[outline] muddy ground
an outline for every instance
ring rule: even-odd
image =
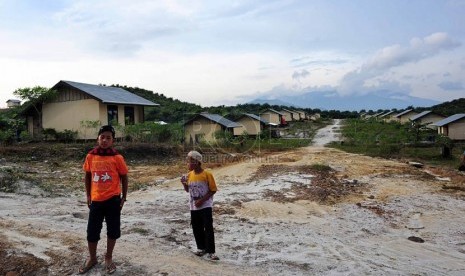
[[[215,197],[214,218],[218,263],[192,255],[194,243],[189,223],[187,196],[179,182],[179,177],[184,171],[183,158],[159,164],[130,161],[130,185],[137,186],[128,196],[128,201],[123,210],[122,235],[116,246],[114,258],[118,268],[114,275],[465,275],[465,176],[454,171],[435,167],[416,168],[404,161],[373,158],[323,147],[326,143],[337,138],[335,124],[319,131],[313,146],[275,154],[257,154],[220,167],[217,163],[207,163],[215,176],[219,189]],[[87,216],[82,179],[81,163],[74,161],[56,163],[52,159],[23,162],[9,158],[0,158],[0,180],[15,183],[9,192],[6,187],[0,194],[0,275],[74,275],[86,257],[85,233]],[[87,275],[104,275],[103,264],[99,263]],[[101,257],[105,251],[105,232],[97,252]],[[222,160],[230,160],[232,155],[223,155]]]

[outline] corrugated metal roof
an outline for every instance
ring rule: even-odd
[[[379,118],[383,118],[393,113],[394,113],[394,111],[390,111],[386,113],[379,116]]]
[[[268,109],[263,112],[262,113],[262,114],[268,111],[270,111],[277,114],[282,115],[286,115],[282,113],[273,109],[270,108]]]
[[[254,114],[244,113],[244,115],[250,117],[263,123],[266,125],[269,125],[269,122],[266,120]]]
[[[290,113],[297,113],[299,112],[291,110],[283,108],[282,109],[282,110]]]
[[[465,114],[455,114],[451,116],[437,122],[432,124],[433,125],[441,127],[445,125],[449,124],[455,121],[459,120],[463,118],[465,118]]]
[[[433,111],[424,111],[420,113],[411,117],[410,119],[411,121],[415,121],[427,115],[428,114],[429,114]]]
[[[401,112],[395,116],[397,118],[408,113],[412,111],[412,109],[407,109],[409,110],[406,110],[402,112]]]
[[[70,81],[64,81],[62,80],[53,87],[52,89],[60,85],[65,84],[71,86],[84,92],[106,104],[122,104],[133,105],[154,106],[159,105],[148,100],[137,95],[127,91],[121,88],[115,87],[104,86],[88,84]]]
[[[240,127],[240,125],[235,122],[232,121],[223,117],[223,116],[216,114],[204,113],[200,113],[193,118],[185,122],[184,124],[186,124],[194,120],[199,116],[201,116],[207,118],[207,119],[217,123],[226,127],[227,128],[231,128]]]

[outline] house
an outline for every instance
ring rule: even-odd
[[[261,133],[262,133],[265,128],[269,128],[272,124],[260,117],[254,114],[244,113],[243,115],[239,117],[236,121],[240,126],[241,127],[234,128],[234,135],[238,136],[239,135],[246,133],[249,135],[255,136],[260,134]],[[273,125],[277,126],[276,124]]]
[[[286,121],[286,122],[295,121],[301,120],[298,112],[287,109],[283,109],[280,111],[283,115],[284,113],[284,117]]]
[[[379,119],[386,121],[390,121],[391,119],[394,115],[394,111],[390,111],[388,112],[378,116]]]
[[[465,114],[456,114],[441,120],[433,124],[438,127],[438,134],[440,134],[448,137],[453,140],[465,140]]]
[[[370,118],[379,119],[381,119],[379,118],[385,114],[385,113],[386,112],[382,111],[380,112],[379,112],[371,116],[373,117]]]
[[[300,110],[296,110],[297,113],[299,113],[300,119],[301,120],[308,120],[308,114],[304,111]]]
[[[304,120],[309,120],[309,115],[306,111],[298,110],[299,113]]]
[[[413,109],[409,109],[404,111],[399,113],[400,114],[395,115],[393,119],[400,122],[401,124],[409,122],[409,119],[413,116],[417,115],[419,113],[412,110]]]
[[[238,128],[242,126],[221,116],[217,114],[202,113],[195,115],[195,116],[184,123],[184,142],[191,144],[196,144],[202,141],[209,143],[216,141],[215,135],[219,132],[230,133],[228,134],[234,135],[234,128]]]
[[[310,120],[315,121],[319,120],[321,118],[321,114],[319,113],[315,113],[313,114],[308,117]]]
[[[275,124],[279,126],[283,125],[287,125],[287,123],[284,117],[284,114],[280,112],[273,109],[268,109],[261,113],[260,112],[260,117],[265,120],[271,123]]]
[[[146,99],[120,88],[89,84],[62,80],[53,86],[51,89],[57,91],[57,96],[38,107],[39,113],[35,108],[29,107],[23,112],[27,117],[28,132],[34,137],[44,129],[50,128],[59,131],[69,130],[78,132],[78,139],[95,139],[97,136],[97,129],[88,129],[82,122],[93,122],[98,121],[101,125],[117,123],[122,126],[131,124],[142,123],[144,120],[144,107],[159,105]],[[117,137],[121,134],[117,133]]]
[[[411,117],[410,116],[410,121],[413,123],[421,125],[426,125],[427,128],[435,129],[438,127],[434,125],[434,123],[439,121],[445,119],[445,117],[441,115],[435,113],[431,111],[424,111],[420,113]]]
[[[371,114],[366,114],[364,117],[364,119],[376,119],[385,112],[377,112],[379,113]]]
[[[304,113],[303,115],[304,112],[302,112],[302,113],[298,111],[296,110],[290,110],[293,114],[294,121],[303,121],[305,117]]]
[[[396,121],[397,121],[396,115],[397,116],[398,115],[397,111],[391,111],[389,112],[383,116],[383,120],[387,122]]]
[[[16,107],[21,105],[21,101],[19,100],[14,99],[10,99],[6,101],[8,109],[9,108]]]

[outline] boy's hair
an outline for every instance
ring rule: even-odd
[[[202,162],[202,155],[197,151],[190,151],[187,155],[187,157],[191,158],[199,162]]]
[[[98,132],[98,136],[99,136],[104,132],[108,131],[112,133],[112,137],[115,138],[115,132],[114,128],[110,125],[105,125],[101,127]]]

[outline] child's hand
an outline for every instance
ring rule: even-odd
[[[182,175],[181,178],[181,182],[183,185],[187,185],[187,176],[186,175]]]
[[[204,201],[203,199],[197,199],[199,200],[195,200],[194,205],[197,207],[203,206],[201,205],[205,202]]]
[[[87,198],[87,205],[89,209],[92,202],[91,198],[89,195]]]

